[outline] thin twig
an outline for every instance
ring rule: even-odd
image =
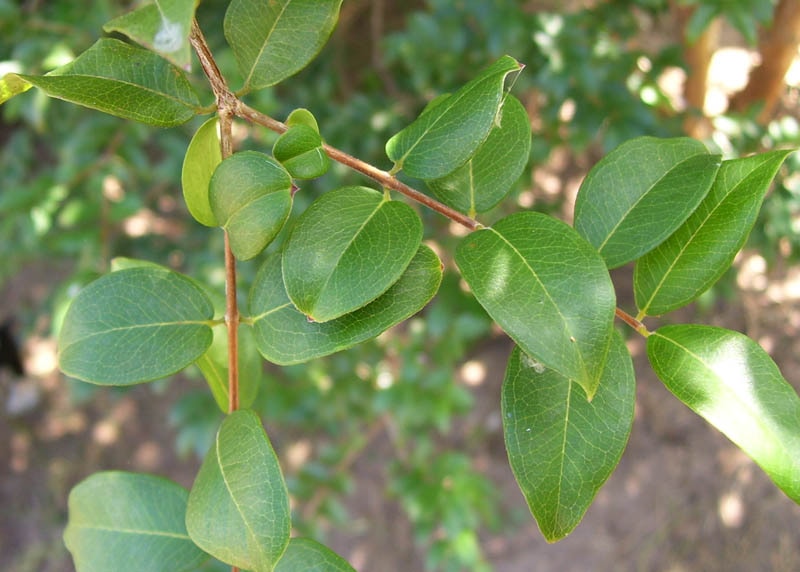
[[[636,331],[644,337],[648,337],[650,333],[642,322],[630,315],[626,312],[619,308],[615,308],[615,314],[617,318],[618,318]]]

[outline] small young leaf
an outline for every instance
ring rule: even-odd
[[[206,294],[189,279],[166,269],[154,266],[132,268],[111,273],[93,282],[79,293],[68,309],[59,337],[59,360],[62,371],[67,375],[93,383],[105,385],[128,385],[158,379],[175,373],[193,362],[205,352],[212,342],[212,333],[207,321],[213,317],[213,307]]]
[[[43,76],[35,76],[19,74],[20,78],[41,89],[50,97],[55,97],[120,117],[160,127],[170,127],[184,123],[195,115],[199,104],[196,93],[182,72],[154,53],[113,39],[100,39],[94,45],[72,62]]]
[[[69,496],[69,517],[64,536],[65,545],[72,555],[77,570],[81,572],[106,572],[110,570],[121,572],[177,572],[194,570],[208,557],[191,540],[186,530],[185,519],[188,491],[175,483],[155,476],[120,472],[100,472],[89,477],[74,487]]]
[[[720,156],[710,154],[701,142],[687,138],[659,139],[651,137],[640,137],[620,145],[593,167],[582,184],[576,201],[574,224],[576,230],[601,253],[609,268],[618,267],[641,256],[662,242],[681,225],[706,195],[720,166]]]
[[[248,91],[273,85],[301,70],[317,55],[327,41],[337,21],[342,0],[232,0],[224,18],[224,34],[233,51],[239,67],[245,79],[242,91]]]
[[[800,503],[800,398],[769,356],[758,344],[743,334],[711,326],[691,325],[672,325],[660,328],[647,338],[647,353],[652,367],[669,390],[694,411],[723,433],[753,459],[794,502]]]
[[[196,364],[203,374],[221,411],[227,414],[229,401],[228,378],[228,336],[225,324],[220,324],[213,328],[214,339],[211,345],[207,351],[197,360]],[[257,394],[262,377],[262,360],[255,343],[253,329],[248,326],[244,326],[239,329],[238,335],[239,345],[238,351],[239,363],[239,403],[241,408],[247,408],[252,404]]]
[[[515,97],[508,95],[505,99],[499,118],[499,123],[493,126],[487,138],[467,163],[443,178],[430,181],[427,184],[435,196],[444,203],[462,212],[474,217],[476,213],[486,212],[502,200],[522,173],[527,163],[531,146],[531,133],[530,120],[524,107]]]
[[[341,557],[325,546],[311,539],[305,538],[292,538],[286,551],[275,568],[275,572],[356,572],[353,568]]]
[[[215,217],[228,232],[232,251],[239,260],[247,260],[256,256],[276,237],[288,218],[292,207],[292,182],[289,173],[278,163],[266,155],[255,151],[243,151],[230,156],[219,164],[210,181],[210,204]]]
[[[503,384],[501,404],[505,441],[511,468],[544,537],[551,543],[568,535],[579,523],[596,494],[617,465],[626,445],[633,421],[635,398],[635,381],[632,360],[620,335],[615,332],[598,391],[589,403],[579,386],[515,348],[510,359]]]
[[[522,66],[511,56],[504,56],[452,95],[438,100],[435,105],[429,105],[413,123],[392,137],[386,144],[386,153],[395,164],[395,170],[403,169],[408,175],[426,180],[441,178],[464,164],[475,152],[487,137],[495,121],[505,93],[505,78],[513,72],[519,72]]]
[[[536,212],[523,212],[511,215],[501,220],[492,227],[471,233],[458,246],[454,259],[476,298],[489,314],[525,352],[566,377],[580,383],[590,400],[597,389],[611,338],[616,301],[614,291],[608,271],[596,251],[569,226],[551,217]]]
[[[194,135],[188,147],[182,167],[182,185],[184,198],[190,213],[201,224],[211,227],[218,226],[218,222],[211,208],[209,196],[209,190],[211,178],[215,170],[222,160],[217,117],[213,117],[204,123]]]
[[[387,329],[407,319],[422,309],[436,293],[442,278],[442,265],[435,253],[428,246],[422,245],[399,280],[377,299],[360,309],[325,323],[311,322],[293,306],[286,293],[282,276],[280,254],[275,254],[266,261],[256,276],[249,298],[249,310],[253,318],[257,346],[264,358],[273,363],[280,365],[296,364],[337,352],[377,336]]]
[[[383,193],[364,187],[345,187],[326,193],[316,200],[299,218],[284,248],[283,273],[287,293],[297,308],[316,322],[326,322],[364,306],[379,296],[398,280],[417,251],[422,237],[422,224],[416,212],[405,203],[387,200]]]
[[[189,38],[192,20],[198,0],[154,0],[153,4],[148,4],[114,19],[103,26],[104,31],[122,33],[142,45],[158,53],[179,67],[189,70],[191,62],[191,52]]]
[[[730,266],[736,254],[744,244],[756,220],[760,206],[772,180],[786,157],[792,151],[778,150],[754,156],[723,162],[709,193],[681,227],[663,243],[637,261],[634,276],[634,290],[637,305],[642,315],[660,315],[692,302],[716,282]]]
[[[239,410],[228,415],[222,423],[211,449],[206,456],[189,495],[186,517],[186,527],[193,541],[205,551],[227,564],[254,572],[271,572],[287,546],[291,527],[288,492],[274,451],[258,417],[251,410]]]
[[[322,147],[323,142],[319,132],[305,124],[297,124],[289,127],[287,131],[280,136],[274,145],[273,152],[275,159],[281,163],[292,176],[297,179],[312,179],[321,176],[327,172],[330,164],[329,158]]]

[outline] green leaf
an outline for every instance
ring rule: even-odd
[[[208,321],[213,317],[213,307],[207,296],[190,279],[168,270],[156,267],[139,267],[113,272],[93,282],[81,291],[69,307],[59,337],[59,365],[65,374],[88,382],[106,385],[128,385],[157,379],[173,374],[192,363],[206,351],[213,339]]]
[[[742,334],[716,327],[696,325],[673,325],[660,328],[648,337],[647,352],[652,367],[668,389],[693,410],[719,430],[751,457],[792,500],[800,504],[800,399],[769,356],[757,343]]]
[[[504,56],[452,95],[436,100],[436,105],[429,105],[413,123],[392,137],[386,144],[386,153],[395,164],[394,172],[402,168],[408,175],[426,180],[441,178],[464,164],[475,152],[488,136],[498,114],[505,92],[505,79],[511,72],[519,72],[523,67],[511,56]]]
[[[160,127],[170,127],[184,123],[196,114],[199,104],[196,93],[182,72],[154,53],[113,39],[100,39],[94,45],[72,62],[44,76],[18,75],[22,79],[43,90],[47,95],[68,101],[120,117]]]
[[[16,74],[14,73],[9,73],[0,78],[0,104],[4,103],[8,100],[17,95],[26,91],[32,87],[32,84],[26,81]]]
[[[730,266],[736,254],[744,244],[755,222],[762,202],[771,182],[790,150],[780,150],[745,158],[723,162],[709,193],[681,227],[663,243],[637,261],[634,276],[635,299],[641,315],[659,315],[686,305],[697,298],[717,281]]]
[[[342,0],[232,0],[224,18],[224,33],[245,79],[242,90],[247,91],[273,85],[301,70],[317,55],[327,41],[337,21]]]
[[[213,341],[208,350],[198,359],[196,363],[205,378],[220,409],[224,413],[228,412],[229,393],[228,386],[228,336],[226,324],[220,324],[213,328]],[[241,408],[248,408],[255,400],[262,377],[262,361],[256,345],[253,329],[246,326],[239,329],[238,336],[239,345],[238,350],[239,364],[239,403]]]
[[[422,309],[436,293],[442,278],[442,265],[435,253],[428,246],[422,245],[399,280],[377,299],[360,309],[325,323],[311,322],[292,305],[286,293],[282,275],[280,255],[276,253],[266,261],[256,276],[249,298],[249,310],[252,316],[258,350],[268,361],[281,365],[288,365],[303,362],[339,351],[375,337],[387,329],[407,319]]]
[[[305,124],[297,124],[289,127],[287,131],[280,136],[274,145],[273,152],[275,159],[281,163],[294,178],[301,179],[311,179],[321,176],[327,172],[330,164],[329,157],[322,147],[323,142],[319,132]]]
[[[531,146],[531,133],[530,120],[524,107],[515,97],[508,95],[505,100],[499,117],[500,121],[493,126],[487,138],[477,151],[464,165],[445,177],[427,182],[429,187],[440,201],[472,217],[477,213],[486,212],[502,200],[522,173],[527,163]]]
[[[151,4],[146,5],[112,20],[103,26],[105,32],[118,32],[127,36],[145,47],[158,53],[176,65],[188,71],[191,63],[191,52],[189,37],[193,17],[198,0],[156,0]]]
[[[422,224],[416,212],[405,203],[388,200],[383,193],[364,187],[344,187],[322,195],[300,216],[284,248],[283,272],[286,291],[297,308],[316,322],[326,322],[364,306],[379,296],[398,280],[417,251],[422,237]]]
[[[616,303],[614,291],[608,272],[599,255],[568,225],[551,217],[536,212],[523,212],[510,215],[489,228],[477,231],[464,238],[457,248],[455,261],[476,298],[489,314],[524,351],[548,367],[579,383],[591,400],[597,388],[610,344]]]
[[[218,222],[211,208],[209,193],[210,181],[215,170],[222,160],[219,135],[217,129],[219,119],[215,116],[204,123],[194,135],[188,147],[184,160],[182,170],[182,185],[184,198],[190,213],[201,224],[211,227],[218,226]]]
[[[709,154],[703,143],[687,138],[659,139],[651,137],[640,137],[622,144],[600,161],[589,173],[581,186],[576,202],[574,225],[577,231],[600,252],[609,268],[618,267],[641,256],[662,242],[682,224],[708,192],[720,165],[720,156]]]
[[[190,539],[186,530],[185,517],[188,492],[176,483],[155,476],[120,472],[100,472],[89,477],[74,487],[69,496],[69,517],[63,539],[73,558],[76,569],[80,572],[175,572],[194,570],[208,557]]]
[[[590,403],[578,385],[529,357],[518,348],[512,353],[503,383],[501,403],[505,442],[511,468],[544,537],[551,543],[568,535],[580,522],[598,491],[616,467],[627,443],[633,421],[635,398],[635,378],[631,358],[620,335],[615,332],[598,391]]]
[[[202,465],[189,495],[186,517],[187,530],[193,541],[205,551],[227,564],[254,572],[271,572],[287,546],[291,527],[288,492],[274,451],[258,417],[250,410],[239,410],[228,415],[222,423],[215,440]]]
[[[292,538],[286,551],[276,567],[274,572],[356,572],[353,568],[341,557],[325,546],[311,539],[305,538]]]
[[[239,260],[247,260],[256,256],[276,237],[288,218],[292,208],[292,182],[289,173],[278,163],[266,155],[255,151],[243,151],[230,156],[219,164],[210,181],[210,204],[215,217],[228,232],[232,251]]]

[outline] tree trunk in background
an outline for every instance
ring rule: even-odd
[[[672,5],[682,32],[684,49],[684,57],[687,67],[687,76],[684,88],[684,97],[689,112],[684,123],[684,130],[690,137],[701,138],[708,134],[710,127],[708,119],[704,116],[703,111],[707,89],[706,85],[711,59],[717,47],[721,23],[719,19],[715,19],[711,23],[695,42],[689,43],[686,37],[685,29],[694,9],[693,7]]]
[[[731,98],[730,109],[734,111],[743,111],[753,104],[763,103],[763,107],[758,117],[759,122],[764,123],[768,122],[784,89],[784,77],[797,53],[797,47],[800,42],[800,0],[780,0],[775,12],[772,26],[761,34],[759,49],[761,64],[752,70],[746,87]]]

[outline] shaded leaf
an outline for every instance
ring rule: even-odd
[[[270,257],[261,268],[254,282],[249,299],[249,310],[252,316],[258,349],[268,361],[281,365],[288,365],[303,362],[342,350],[377,336],[390,327],[403,321],[422,309],[436,293],[442,278],[442,265],[435,253],[428,246],[422,245],[399,280],[377,299],[362,308],[325,323],[311,322],[290,302],[284,287],[279,253]]]
[[[189,71],[191,62],[191,52],[189,38],[192,20],[198,0],[154,0],[153,2],[116,18],[105,24],[102,29],[107,32],[118,32],[127,36],[145,47],[158,53],[176,65]]]
[[[435,105],[429,105],[414,122],[392,137],[386,144],[386,153],[395,164],[394,170],[403,169],[408,175],[427,180],[443,177],[464,164],[475,152],[487,137],[495,121],[505,93],[505,79],[511,72],[519,72],[522,66],[511,56],[503,56],[479,75],[450,96],[434,100]]]
[[[736,254],[743,246],[756,220],[760,206],[772,180],[786,157],[792,151],[780,150],[745,158],[723,162],[709,193],[681,227],[663,243],[637,261],[634,276],[634,289],[636,302],[642,316],[663,314],[692,302],[716,282],[730,266]]]
[[[511,468],[544,537],[551,543],[566,536],[579,524],[598,491],[616,467],[627,443],[633,420],[635,397],[635,377],[631,358],[620,335],[615,332],[599,387],[592,401],[588,402],[579,386],[515,348],[510,358],[503,384],[501,405],[506,447]]]
[[[289,543],[290,521],[288,492],[274,451],[258,417],[250,410],[239,410],[228,415],[222,423],[212,447],[205,458],[189,495],[186,517],[186,527],[193,541],[203,549],[224,563],[254,572],[268,572],[272,570]]]
[[[209,193],[210,181],[215,170],[222,160],[220,142],[218,131],[218,118],[215,116],[204,123],[195,134],[189,144],[184,160],[182,170],[182,186],[184,199],[190,213],[197,221],[206,226],[213,227],[219,224],[211,208]]]
[[[230,156],[219,164],[210,181],[210,204],[215,217],[228,232],[232,252],[239,260],[247,260],[259,254],[279,233],[289,216],[292,204],[292,182],[289,173],[278,163],[266,155],[255,151],[243,151]]]
[[[417,251],[422,237],[422,224],[416,212],[405,203],[388,200],[383,193],[364,187],[344,187],[322,195],[299,217],[284,248],[283,261],[283,272],[286,291],[297,308],[316,322],[326,322],[364,306],[385,292],[402,274]]]
[[[213,338],[208,321],[213,317],[213,307],[207,296],[190,279],[165,269],[154,266],[130,268],[111,273],[93,282],[81,291],[69,307],[59,337],[59,362],[63,373],[82,380],[103,385],[128,385],[157,379],[173,374],[192,363],[206,351]]]
[[[489,314],[524,351],[548,367],[579,383],[591,399],[597,388],[611,338],[615,304],[615,294],[608,272],[599,255],[569,225],[535,211],[510,215],[489,228],[474,232],[463,239],[456,250],[455,261],[476,298]]]
[[[189,538],[184,521],[188,494],[184,488],[168,480],[149,475],[120,472],[102,472],[92,475],[74,487],[69,496],[69,517],[64,536],[65,545],[71,554],[78,572],[176,572],[194,570],[207,556]]]
[[[522,173],[527,163],[531,146],[531,133],[530,120],[524,106],[514,97],[509,95],[505,99],[500,116],[500,121],[493,126],[487,138],[467,163],[445,177],[427,182],[434,195],[442,202],[472,217],[477,213],[486,212],[502,200]]]
[[[355,572],[353,568],[342,558],[327,547],[309,538],[292,538],[286,551],[276,567],[274,572]]]
[[[342,0],[232,0],[224,18],[224,31],[244,78],[243,91],[271,86],[301,70],[317,55],[327,41],[337,21]]]
[[[182,72],[154,53],[113,39],[100,39],[94,45],[72,62],[55,70],[44,76],[18,75],[22,79],[44,91],[47,95],[98,110],[113,115],[160,127],[170,127],[184,123],[196,114],[199,104],[196,93]]]
[[[743,334],[715,327],[696,325],[673,325],[661,327],[647,338],[647,353],[652,367],[669,390],[694,411],[723,433],[753,459],[794,502],[800,503],[800,399],[769,356],[758,344]]]
[[[706,195],[720,166],[720,156],[710,154],[701,142],[688,138],[659,139],[651,137],[640,137],[620,145],[592,168],[580,188],[575,206],[574,228],[600,252],[609,268],[620,266],[643,255],[662,242],[681,225]]]

